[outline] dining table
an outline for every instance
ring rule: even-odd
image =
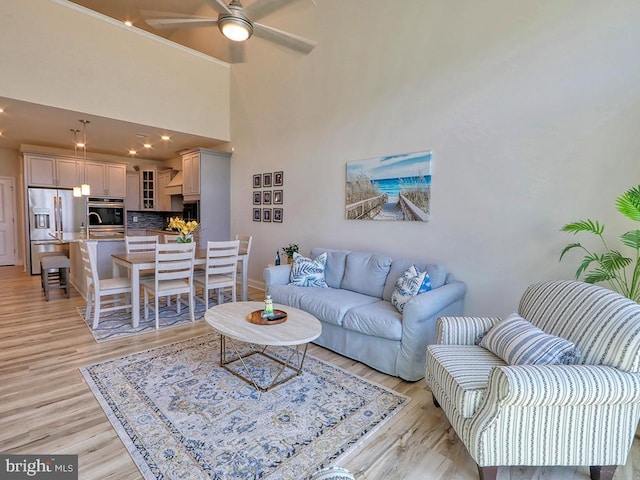
[[[118,253],[112,254],[112,273],[114,278],[122,276],[123,268],[129,272],[132,285],[132,325],[135,329],[139,326],[141,306],[140,289],[140,273],[144,270],[151,270],[155,269],[155,252]],[[206,265],[206,260],[207,252],[206,248],[196,248],[195,252],[194,265]]]

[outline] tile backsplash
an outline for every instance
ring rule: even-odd
[[[162,230],[166,228],[169,222],[169,218],[173,216],[182,216],[182,212],[161,212],[139,211],[127,211],[126,227],[132,229],[153,229]],[[134,221],[134,216],[135,218],[138,221]]]

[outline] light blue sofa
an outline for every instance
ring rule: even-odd
[[[411,381],[416,381],[424,377],[426,348],[436,340],[436,318],[461,314],[466,287],[464,283],[457,280],[440,265],[392,257],[376,253],[342,251],[314,247],[309,255],[313,258],[326,251],[328,255],[325,271],[325,278],[328,288],[294,286],[289,284],[291,265],[270,266],[263,271],[266,290],[274,302],[299,308],[312,314],[322,322],[322,334],[314,343],[366,364],[382,372]],[[432,290],[418,295],[407,302],[401,314],[390,301],[397,280],[412,264],[421,271],[427,270],[431,279]]]

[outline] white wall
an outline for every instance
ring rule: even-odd
[[[0,95],[11,98],[69,110],[223,140],[229,139],[229,65],[169,43],[156,37],[63,0],[1,0],[0,5],[0,57],[5,67],[0,76]]]
[[[532,2],[525,0],[423,0],[351,2],[326,0],[315,2],[299,2],[265,18],[262,22],[315,39],[319,44],[309,56],[301,56],[252,38],[248,47],[246,64],[232,66],[231,134],[235,152],[232,158],[232,232],[255,235],[249,277],[261,281],[263,265],[271,261],[276,250],[290,242],[299,243],[306,254],[314,246],[370,250],[440,262],[468,285],[466,312],[472,314],[505,314],[515,309],[523,289],[533,281],[573,277],[578,259],[558,263],[560,249],[575,238],[559,231],[562,224],[587,217],[604,221],[614,234],[637,227],[624,222],[614,208],[614,197],[640,182],[640,136],[637,132],[640,116],[640,3],[623,0],[551,0]],[[431,219],[430,223],[351,221],[344,220],[345,162],[428,149],[434,151]],[[284,170],[284,224],[252,223],[251,184],[252,174]]]

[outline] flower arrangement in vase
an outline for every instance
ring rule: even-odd
[[[287,258],[287,263],[290,263],[289,264],[293,262],[293,254],[299,252],[299,246],[296,244],[290,244],[287,246],[282,248],[282,250]]]
[[[185,220],[179,217],[171,217],[168,226],[168,228],[173,230],[179,232],[177,240],[178,243],[191,243],[193,240],[193,233],[198,226],[198,222],[194,220],[186,222]]]

